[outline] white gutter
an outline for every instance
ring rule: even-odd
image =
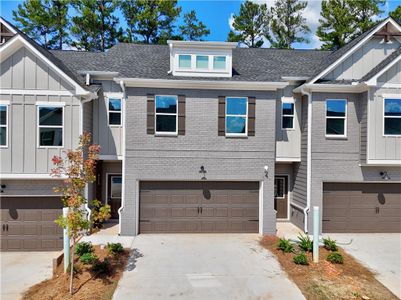
[[[339,84],[305,84],[302,85],[293,90],[294,93],[302,93],[303,89],[307,89],[311,92],[339,92],[356,93],[360,93],[365,91],[368,90],[368,86],[364,83],[354,82],[351,85]]]
[[[122,112],[123,116],[122,121],[122,132],[123,136],[122,143],[122,187],[121,206],[118,210],[119,220],[119,226],[118,235],[122,234],[121,233],[121,214],[124,209],[125,201],[125,193],[126,161],[126,141],[125,143],[126,137],[126,91],[125,86],[123,81],[119,82],[122,92],[123,92],[122,103]]]
[[[307,131],[308,129],[307,136],[307,202],[306,206],[303,210],[304,214],[304,229],[305,233],[308,233],[308,212],[310,211],[311,199],[311,190],[312,162],[312,148],[311,150],[312,144],[311,145],[312,139],[312,96],[309,90],[307,93],[302,87],[301,92],[302,94],[307,96],[308,98],[308,110]]]

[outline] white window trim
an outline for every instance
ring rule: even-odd
[[[177,53],[176,56],[176,70],[180,72],[184,72],[186,71],[203,73],[201,72],[210,73],[225,73],[229,72],[228,65],[228,56],[223,54],[217,54],[197,53],[193,54],[189,53]],[[197,56],[204,56],[208,57],[208,68],[197,68],[196,65],[196,60]],[[223,69],[215,69],[214,66],[214,57],[225,57],[225,68]],[[179,66],[179,60],[180,56],[190,56],[191,58],[191,66],[188,68]]]
[[[37,111],[37,148],[46,149],[57,149],[64,148],[65,131],[64,127],[65,121],[65,113],[64,104],[58,104],[54,103],[44,104],[45,102],[41,103],[36,103]],[[55,108],[53,107],[58,107],[62,109],[62,125],[41,125],[39,124],[40,120],[39,111],[41,107],[50,107]],[[62,130],[62,145],[60,146],[44,146],[40,145],[40,128],[61,128]]]
[[[326,99],[325,104],[325,136],[326,138],[335,139],[342,139],[347,138],[347,127],[348,107],[348,100],[346,99]],[[345,101],[345,115],[344,117],[332,116],[327,116],[327,102],[330,101]],[[327,134],[327,119],[343,119],[344,121],[344,134],[340,135],[331,134]]]
[[[158,136],[178,136],[178,96],[174,95],[155,95],[155,109],[154,107],[155,121],[154,125],[155,127],[155,135]],[[175,116],[176,120],[176,131],[174,132],[161,132],[157,131],[157,116],[160,115],[166,115]],[[174,97],[176,100],[176,113],[163,113],[157,112],[157,97]]]
[[[122,193],[120,197],[113,197],[112,193],[113,189],[112,187],[113,185],[113,178],[116,177],[120,177],[122,180],[122,175],[120,174],[116,174],[110,175],[109,173],[110,179],[110,199],[121,199]],[[121,182],[121,186],[122,188],[122,184]]]
[[[225,136],[228,137],[247,137],[248,135],[248,109],[249,101],[248,97],[226,97],[225,100]],[[246,99],[246,113],[245,115],[241,115],[237,114],[236,115],[230,114],[227,113],[227,106],[228,108],[227,102],[228,104],[227,100],[228,98],[233,99]],[[227,117],[245,117],[245,122],[246,120],[245,127],[245,133],[228,133],[227,130]]]
[[[111,96],[107,97],[107,112],[108,126],[111,127],[121,127],[122,125],[122,101],[121,97],[114,97]],[[114,110],[110,110],[109,107],[109,103],[110,99],[117,100],[121,101],[120,102],[120,110],[118,111]],[[120,115],[120,124],[110,124],[110,113],[119,113]]]
[[[295,117],[295,104],[294,102],[282,101],[281,104],[281,129],[285,131],[290,131],[295,129],[295,123],[294,125]],[[284,114],[283,111],[283,104],[292,104],[293,106],[293,113],[292,115],[288,114]],[[283,125],[283,118],[285,117],[292,117],[292,127],[284,128]]]
[[[9,132],[9,103],[7,102],[0,102],[0,106],[5,106],[6,108],[6,124],[4,125],[0,125],[0,127],[5,127],[6,129],[6,141],[5,145],[0,145],[0,148],[8,148]]]
[[[397,118],[401,119],[401,116],[386,116],[385,113],[385,101],[388,100],[400,100],[401,102],[401,96],[397,97],[383,97],[383,137],[401,137],[401,134],[385,134],[385,119],[388,118]]]

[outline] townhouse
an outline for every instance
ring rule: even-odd
[[[119,223],[119,235],[134,235],[145,233],[244,233],[275,234],[277,222],[292,222],[306,232],[311,231],[312,217],[310,212],[313,206],[321,207],[321,228],[323,232],[401,232],[401,26],[389,17],[337,51],[261,49],[238,48],[235,43],[170,41],[165,45],[118,44],[104,53],[45,50],[5,20],[1,19],[0,73],[1,239],[1,250],[48,250],[62,248],[61,231],[52,221],[61,213],[61,202],[53,187],[63,183],[49,175],[52,166],[51,158],[77,146],[78,138],[83,131],[91,132],[95,143],[101,146],[96,182],[87,186],[86,195],[111,205],[113,219]]]

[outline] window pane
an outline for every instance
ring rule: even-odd
[[[121,125],[121,113],[109,113],[109,124],[112,125]]]
[[[156,112],[159,113],[176,113],[177,111],[177,98],[173,96],[156,96]]]
[[[1,146],[5,146],[6,144],[7,135],[6,134],[6,127],[0,127],[0,144]]]
[[[208,56],[196,56],[196,68],[201,68],[206,69],[210,66],[208,66],[209,58]]]
[[[246,118],[244,117],[232,117],[228,116],[226,119],[226,133],[236,133],[238,134],[245,133],[246,122]]]
[[[294,104],[292,103],[283,103],[282,106],[282,111],[283,115],[293,115],[294,113]]]
[[[345,120],[343,119],[326,119],[326,134],[329,135],[344,135],[345,133],[345,126],[344,128]]]
[[[0,105],[0,125],[6,125],[7,123],[7,107],[4,105]]]
[[[213,63],[213,68],[216,69],[226,69],[226,57],[224,56],[214,56]]]
[[[166,115],[156,115],[156,132],[176,132],[176,116]]]
[[[60,128],[40,128],[40,133],[39,131],[40,137],[40,146],[62,146],[62,129]]]
[[[111,180],[111,197],[114,198],[121,198],[122,182],[122,178],[120,177],[115,177],[113,176]]]
[[[117,111],[121,111],[121,100],[119,99],[109,99],[109,110]]]
[[[327,100],[327,116],[345,116],[346,112],[346,101],[344,100]]]
[[[61,107],[39,107],[39,125],[49,125],[62,126],[62,120],[63,108]]]
[[[385,118],[385,134],[388,135],[401,135],[401,118]]]
[[[227,110],[227,114],[232,115],[246,115],[247,105],[247,98],[227,98],[226,100]]]
[[[401,99],[385,99],[385,115],[388,116],[401,116]]]
[[[191,68],[191,55],[179,55],[179,68]]]
[[[286,129],[287,128],[292,129],[293,127],[293,117],[283,117],[282,124],[282,128]]]
[[[275,183],[274,187],[275,197],[278,198],[283,198],[284,196],[284,180],[280,178],[276,178],[278,179],[275,179]]]

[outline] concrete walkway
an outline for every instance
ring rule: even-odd
[[[251,234],[204,234],[200,235],[192,234],[172,234],[170,235],[140,235],[135,238],[133,245],[134,253],[113,298],[118,300],[129,299],[165,299],[169,298],[188,299],[305,299],[300,291],[281,269],[278,262],[271,253],[261,247],[258,242],[258,236]]]

